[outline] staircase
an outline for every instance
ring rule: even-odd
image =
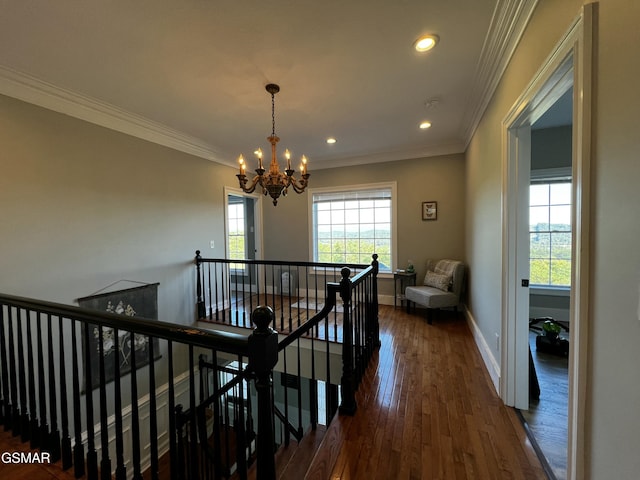
[[[206,306],[230,304],[229,297],[217,297],[211,287],[225,282],[224,294],[248,290],[248,297],[287,306],[288,332],[278,332],[270,326],[285,323],[284,308],[277,323],[273,308],[259,305],[249,316],[256,328],[246,335],[145,318],[120,315],[102,307],[89,309],[0,293],[0,422],[8,445],[0,453],[15,452],[20,465],[6,457],[0,463],[0,478],[53,478],[124,479],[205,478],[230,478],[236,468],[240,479],[247,478],[251,469],[255,478],[302,478],[327,430],[322,425],[339,409],[342,414],[352,415],[356,409],[354,393],[374,352],[380,346],[377,295],[377,256],[355,276],[347,266],[340,269],[341,281],[319,284],[314,276],[314,300],[324,296],[322,309],[312,309],[307,300],[306,314],[294,317],[291,299],[284,300],[284,285],[275,283],[284,269],[306,284],[311,275],[301,275],[301,266],[275,262],[252,265],[261,277],[240,287],[240,280],[229,273],[233,263],[221,262],[230,270],[220,271],[218,263],[196,256],[198,319]],[[41,460],[50,453],[51,464],[25,463],[21,452]],[[315,264],[304,268],[335,269],[335,265]],[[108,294],[130,295],[132,288]],[[274,459],[275,445],[284,446]],[[307,284],[304,298],[311,298]],[[223,434],[233,428],[233,436]]]

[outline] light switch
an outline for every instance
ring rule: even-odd
[[[215,248],[215,242],[216,241],[212,240],[210,242],[210,248],[213,249]]]

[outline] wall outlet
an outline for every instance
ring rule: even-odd
[[[215,242],[216,241],[212,240],[210,242],[210,248],[213,249],[215,248]]]

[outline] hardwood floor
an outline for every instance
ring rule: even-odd
[[[408,314],[401,308],[380,306],[380,320],[382,345],[367,371],[357,392],[358,409],[354,417],[337,415],[324,433],[319,450],[314,454],[300,456],[306,459],[292,468],[280,469],[283,478],[300,479],[304,470],[308,479],[441,479],[546,479],[545,474],[514,410],[504,406],[496,393],[465,321],[460,314],[444,313],[435,317],[433,325],[428,325],[422,312]],[[61,472],[59,466],[17,466],[0,464],[0,478],[48,478],[69,479],[73,474]],[[0,440],[8,436],[9,443],[0,443],[0,452],[16,450],[19,442],[2,432]],[[310,468],[299,469],[305,462]]]
[[[530,338],[531,351],[540,386],[540,400],[530,402],[529,410],[521,412],[523,417],[536,440],[553,474],[557,480],[567,479],[568,404],[568,358],[537,351],[535,339],[536,333],[531,331]]]
[[[23,480],[43,480],[47,479],[72,480],[75,478],[73,474],[73,469],[66,472],[62,471],[60,464],[36,463],[4,463],[8,459],[7,454],[11,455],[15,452],[21,452],[28,453],[32,452],[28,442],[24,444],[20,442],[20,437],[13,437],[11,432],[6,432],[0,427],[0,479]],[[40,451],[35,449],[34,453]]]
[[[505,406],[497,395],[467,326],[461,315],[443,313],[435,318],[433,325],[429,326],[421,313],[410,315],[392,307],[381,306],[380,315],[382,345],[373,365],[369,368],[357,393],[358,411],[354,417],[338,416],[329,427],[322,445],[311,465],[306,478],[311,479],[500,479],[545,479],[546,475],[514,410]]]

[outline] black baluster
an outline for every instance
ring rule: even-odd
[[[251,266],[244,261],[243,266],[244,266],[242,276],[242,326],[246,328],[247,326],[247,320],[246,297],[246,276],[244,272],[247,272],[250,267]]]
[[[176,439],[177,435],[176,413],[175,398],[174,376],[173,357],[173,343],[169,340],[167,345],[168,379],[168,403],[169,421],[170,469],[171,479],[173,480],[178,478],[180,470],[179,469],[179,453]]]
[[[227,293],[229,301],[229,324],[233,325],[233,314],[234,306],[237,310],[237,299],[234,305],[233,292],[233,288],[232,284],[234,275],[232,275],[231,263],[227,263],[227,276],[226,283]]]
[[[122,415],[122,399],[121,376],[121,353],[120,334],[118,329],[114,329],[114,393],[115,433],[116,467],[115,474],[116,480],[126,480],[126,468],[124,458],[123,420]]]
[[[131,370],[130,374],[131,386],[131,393],[132,423],[131,427],[132,435],[132,448],[133,480],[142,480],[141,463],[140,434],[139,413],[137,381],[135,340],[135,336],[134,332],[130,332],[130,357]]]
[[[17,309],[16,316],[17,324],[18,370],[18,376],[20,400],[20,408],[21,412],[20,419],[20,432],[22,442],[30,441],[30,425],[28,409],[26,370],[24,358],[24,342],[21,310]]]
[[[54,326],[52,316],[48,313],[47,318],[48,331],[47,332],[47,349],[48,355],[47,359],[48,371],[49,395],[49,415],[51,423],[47,443],[51,461],[53,463],[57,462],[61,457],[61,444],[60,433],[58,429],[57,416],[57,398],[56,391],[55,364],[53,350],[53,328]],[[62,336],[62,332],[59,332],[58,337]],[[59,390],[62,392],[62,385]]]
[[[188,476],[186,458],[186,450],[184,438],[184,426],[186,421],[182,405],[180,404],[174,407],[173,415],[175,419],[175,425],[177,438],[176,451],[176,460],[175,464],[176,475],[172,475],[172,479],[179,479],[192,478]]]
[[[158,441],[157,414],[156,386],[155,377],[154,338],[148,336],[149,382],[149,392],[150,398],[149,405],[150,413],[149,417],[150,425],[150,474],[152,480],[158,480],[159,476]]]
[[[318,422],[319,411],[318,398],[318,382],[315,378],[315,366],[314,364],[315,360],[313,356],[313,350],[312,351],[312,378],[308,380],[309,384],[310,419],[312,429],[316,430]]]
[[[245,406],[244,397],[243,382],[241,379],[238,385],[238,400],[236,422],[237,442],[236,447],[237,455],[237,469],[240,479],[241,480],[246,480],[247,478],[246,436],[245,427],[245,418],[244,414]],[[239,375],[242,375],[242,358],[240,355],[238,358],[239,371]]]
[[[72,362],[73,388],[74,427],[75,444],[74,447],[74,472],[76,479],[85,475],[85,470],[84,447],[82,441],[81,413],[80,402],[79,364],[80,358],[78,355],[76,325],[78,322],[72,321],[71,325],[72,331],[72,354],[73,358]],[[90,389],[90,385],[86,388]]]
[[[100,475],[102,480],[111,480],[111,461],[109,457],[109,442],[107,414],[106,380],[104,342],[104,328],[100,325],[98,339],[99,365],[99,384],[100,427],[101,450]],[[115,333],[113,329],[109,329],[112,335]]]
[[[197,311],[198,319],[202,319],[206,317],[206,313],[205,304],[203,300],[202,293],[202,286],[201,265],[201,261],[200,250],[196,250],[196,255],[195,260],[196,264],[197,286],[196,284],[197,304]]]
[[[219,311],[220,313],[219,285],[218,278],[219,278],[218,267],[218,263],[214,263],[214,274],[215,290],[216,312],[216,321],[220,321]],[[222,307],[224,311],[224,296],[223,294],[222,303]]]
[[[241,302],[238,296],[239,289],[238,288],[238,279],[239,275],[237,270],[235,270],[235,274],[233,277],[234,289],[236,300],[235,305],[236,317],[236,321],[235,325],[239,326],[241,325],[239,307]]]
[[[381,346],[381,343],[379,333],[379,309],[378,298],[377,277],[379,272],[379,268],[378,255],[373,253],[372,258],[373,273],[372,292],[372,306],[373,337],[374,345],[376,348]]]
[[[208,263],[207,265],[208,279],[208,283],[207,287],[208,287],[209,309],[209,313],[208,317],[211,321],[213,317],[213,307],[212,290],[211,269],[211,263]],[[214,263],[214,267],[215,269],[215,265]]]
[[[298,429],[300,434],[303,430],[302,411],[303,411],[302,398],[302,383],[301,381],[302,377],[301,373],[302,369],[301,356],[301,348],[300,341],[298,338],[297,345],[297,382],[298,386],[297,390],[298,412]]]
[[[3,419],[4,431],[8,431],[11,427],[12,423],[12,408],[9,389],[10,383],[8,368],[9,360],[7,356],[6,337],[4,314],[4,307],[0,307],[0,355],[2,359],[2,371],[3,413]],[[6,309],[10,309],[8,305]]]
[[[214,424],[213,439],[214,471],[215,475],[214,478],[220,478],[223,474],[222,470],[221,447],[221,428],[220,402],[219,391],[220,387],[219,383],[219,373],[217,369],[217,352],[212,349],[212,364],[214,365],[213,384],[213,393],[215,396],[213,403],[213,426]]]
[[[87,475],[89,479],[98,479],[98,460],[95,445],[94,410],[93,397],[92,363],[91,360],[91,349],[90,338],[92,334],[95,335],[95,329],[99,329],[98,342],[102,344],[102,326],[85,324],[84,333],[85,372],[85,398],[87,426],[87,453],[86,457],[87,469]],[[104,360],[100,358],[99,362]]]
[[[27,375],[28,379],[29,424],[29,433],[30,447],[32,450],[39,447],[39,428],[36,405],[35,372],[31,318],[31,312],[25,309],[25,324],[27,335],[27,367],[29,374]]]
[[[63,318],[59,316],[59,357],[60,387],[61,417],[62,437],[59,441],[61,450],[62,464],[63,470],[67,470],[73,465],[73,461],[71,443],[71,439],[69,433],[69,424],[66,377],[65,340],[63,329]],[[55,383],[55,375],[50,371],[50,382]],[[53,348],[50,351],[50,365],[53,365]],[[55,409],[54,406],[52,401],[51,409]],[[58,443],[54,436],[53,442]],[[72,361],[75,365],[75,355]],[[73,328],[73,321],[71,325]]]
[[[189,402],[190,400],[189,416],[188,420],[191,427],[189,430],[190,436],[190,456],[189,461],[191,476],[191,478],[199,478],[198,470],[197,437],[196,398],[195,375],[194,352],[194,347],[190,343],[189,348]]]
[[[37,342],[38,376],[39,419],[38,433],[39,443],[41,449],[51,453],[51,447],[49,444],[49,427],[47,423],[46,402],[45,368],[44,359],[44,344],[42,338],[42,324],[43,320],[41,314],[38,313],[36,317],[37,325]],[[49,331],[51,330],[51,317],[47,314],[47,323]],[[55,389],[55,384],[51,384],[50,389]],[[49,364],[48,368],[52,371],[53,365]]]

